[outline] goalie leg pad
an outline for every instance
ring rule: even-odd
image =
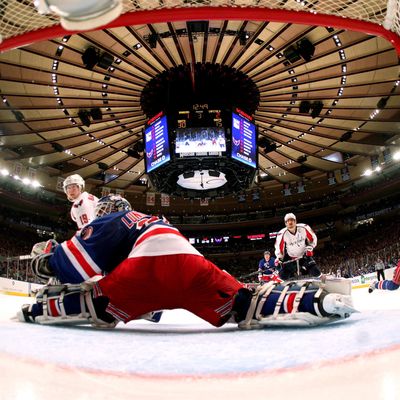
[[[243,329],[248,329],[259,328],[265,326],[310,326],[335,321],[342,318],[346,318],[356,311],[353,306],[351,296],[338,293],[328,293],[320,282],[310,281],[301,281],[299,282],[289,282],[282,285],[272,283],[259,287],[254,294],[245,319],[239,322],[239,327]]]
[[[86,290],[80,285],[65,284],[65,285],[44,286],[36,295],[36,303],[29,305],[24,305],[17,315],[18,320],[25,322],[34,322],[45,325],[60,324],[72,324],[76,325],[87,324],[91,324],[96,327],[107,328],[111,328],[115,327],[117,323],[105,310],[108,304],[108,299],[104,298],[92,299],[91,292]]]

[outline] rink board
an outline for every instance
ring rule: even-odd
[[[0,293],[11,295],[22,296],[31,296],[33,291],[41,287],[43,285],[32,283],[4,278],[0,278]],[[376,273],[370,273],[368,274],[351,278],[352,284],[352,288],[355,289],[368,287],[372,281],[376,279]],[[385,275],[386,279],[392,279],[395,268],[385,269]]]
[[[41,287],[42,285],[27,282],[4,278],[0,278],[0,293],[11,295],[20,296],[31,296],[32,292],[33,291]]]

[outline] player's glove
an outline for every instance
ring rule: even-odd
[[[312,257],[313,255],[313,247],[311,246],[307,246],[306,248],[305,255],[308,257]]]
[[[282,260],[278,258],[276,258],[274,262],[275,267],[277,267],[277,268],[281,266],[282,262]]]

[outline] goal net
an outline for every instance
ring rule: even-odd
[[[261,20],[300,23],[315,25],[333,26],[357,30],[385,37],[399,50],[398,42],[400,35],[400,0],[247,0],[165,0],[161,1],[149,0],[123,0],[123,13],[107,27],[182,20],[220,19]],[[56,14],[42,15],[37,12],[32,0],[0,0],[0,37],[3,42],[0,46],[1,51],[33,42],[71,33],[61,28],[59,18]]]

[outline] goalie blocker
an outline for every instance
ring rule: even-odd
[[[260,286],[253,292],[245,288],[239,289],[234,299],[230,322],[236,321],[240,329],[251,329],[272,326],[310,326],[323,324],[349,317],[351,313],[355,312],[350,295],[351,291],[351,282],[343,279],[335,279],[324,282],[314,280],[304,281],[295,281],[284,284],[273,282]],[[93,282],[74,285],[70,284],[51,286],[44,286],[37,294],[35,304],[23,306],[17,317],[21,322],[33,322],[46,325],[57,324],[90,324],[95,327],[102,328],[114,328],[120,320],[128,322],[129,318],[118,318],[105,311],[110,302],[106,296],[96,296],[93,287],[97,284]],[[161,312],[153,312],[140,317],[157,323],[161,316]]]

